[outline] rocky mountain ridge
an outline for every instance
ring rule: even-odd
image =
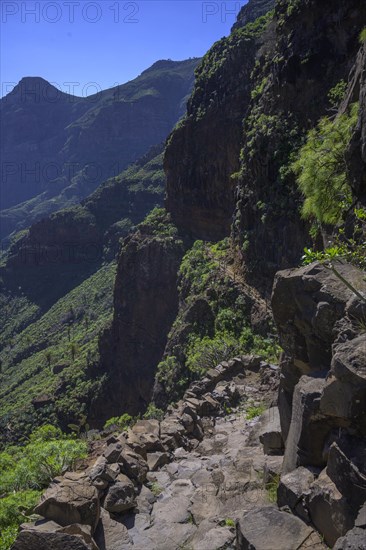
[[[146,153],[149,148],[162,142],[185,111],[185,103],[191,91],[194,80],[194,70],[199,58],[178,62],[168,60],[157,62],[135,79],[123,85],[108,89],[87,97],[78,97],[64,93],[41,78],[35,77],[24,78],[11,92],[0,100],[2,141],[0,154],[4,164],[2,179],[1,234],[2,240],[13,231],[22,229],[55,211],[77,203],[90,194],[103,182],[112,177],[116,177],[130,164]]]

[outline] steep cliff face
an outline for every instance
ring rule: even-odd
[[[237,30],[228,37],[217,42],[208,53],[196,71],[196,81],[194,90],[187,107],[187,114],[170,136],[166,149],[164,165],[167,178],[167,196],[166,205],[176,223],[195,238],[218,240],[229,234],[232,215],[234,210],[234,183],[230,176],[238,170],[242,128],[242,119],[250,100],[250,75],[254,66],[256,53],[262,42],[260,38],[261,32],[266,26],[265,21],[261,21],[258,25]]]
[[[183,244],[177,237],[176,229],[171,224],[167,215],[162,211],[156,211],[139,226],[138,232],[126,238],[119,259],[114,292],[114,315],[111,328],[102,335],[100,341],[101,367],[108,377],[103,398],[92,407],[91,420],[99,425],[108,418],[123,411],[134,415],[144,410],[151,398],[155,369],[162,355],[170,327],[176,315],[178,306],[177,275],[184,249]]]
[[[252,100],[244,124],[244,143],[238,189],[238,198],[234,226],[234,236],[240,244],[242,257],[247,270],[253,275],[251,281],[258,285],[258,274],[262,274],[269,284],[276,269],[297,264],[308,238],[307,229],[300,218],[299,209],[302,200],[297,191],[294,176],[287,168],[291,161],[291,154],[299,147],[303,133],[315,125],[319,118],[329,113],[330,107],[328,92],[342,79],[347,81],[359,47],[358,36],[366,20],[366,6],[357,0],[345,3],[340,1],[328,4],[307,0],[290,3],[283,1],[277,2],[275,10],[276,40],[268,51],[260,52],[258,64],[252,78]]]
[[[248,23],[255,21],[257,18],[262,16],[274,8],[275,4],[275,0],[249,0],[249,2],[243,6],[238,14],[236,23],[233,26],[232,30],[234,30],[244,26]]]
[[[294,513],[311,521],[322,535],[329,546],[333,547],[337,540],[353,528],[366,498],[365,441],[366,429],[366,378],[365,369],[366,337],[363,322],[365,306],[366,285],[363,272],[349,265],[338,265],[341,274],[359,292],[358,296],[349,288],[330,270],[318,264],[313,264],[302,268],[278,272],[274,283],[272,304],[274,317],[278,327],[281,344],[285,352],[281,362],[281,377],[279,395],[279,407],[283,439],[286,443],[280,488],[278,494],[280,505],[289,504]],[[289,495],[294,488],[293,479],[297,479],[296,502]]]
[[[366,46],[363,44],[358,54],[351,76],[352,76],[347,96],[341,108],[345,109],[349,104],[355,101],[359,101],[360,108],[358,122],[348,150],[347,158],[350,182],[353,188],[355,194],[364,206],[366,203]]]

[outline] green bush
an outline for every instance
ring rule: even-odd
[[[363,44],[364,44],[365,41],[366,43],[366,26],[361,32],[359,38],[360,43]]]
[[[154,236],[165,238],[168,237],[177,238],[178,234],[177,228],[175,226],[172,222],[170,215],[164,208],[155,207],[146,217],[144,221],[137,227],[144,232],[148,232]]]
[[[291,165],[297,177],[298,184],[305,197],[303,208],[303,217],[308,218],[315,218],[321,223],[336,225],[342,221],[342,213],[352,204],[352,192],[347,180],[347,169],[345,157],[345,152],[350,140],[352,131],[357,121],[358,111],[358,104],[354,103],[348,113],[344,113],[333,120],[327,117],[321,120],[316,128],[311,130],[308,134],[306,142],[300,150],[298,159]]]
[[[164,411],[163,410],[158,408],[152,403],[150,403],[144,415],[143,416],[144,419],[155,419],[160,421],[163,420],[164,415]]]
[[[105,426],[104,424],[104,429],[113,428],[123,431],[126,431],[132,425],[134,421],[133,417],[126,413],[125,413],[119,417],[113,417],[106,421]]]
[[[42,491],[29,490],[16,492],[0,499],[0,528],[3,535],[3,530],[9,529],[12,536],[14,530],[16,534],[18,526],[22,523],[27,521],[38,501]]]
[[[200,375],[204,374],[208,370],[217,366],[221,362],[230,359],[241,352],[241,345],[234,337],[226,333],[219,333],[213,338],[206,336],[202,338],[192,337],[188,350],[186,364],[187,368],[193,373]]]
[[[46,425],[39,428],[32,433],[27,444],[23,447],[9,447],[4,451],[0,453],[0,469],[1,473],[0,484],[0,527],[1,531],[0,540],[0,550],[9,550],[16,536],[18,527],[21,523],[28,521],[31,514],[41,494],[41,489],[45,488],[53,478],[63,473],[68,469],[73,468],[77,459],[85,458],[87,454],[87,446],[85,442],[70,438],[62,433],[60,429],[50,425]]]
[[[54,477],[63,473],[68,469],[73,468],[77,459],[84,458],[87,454],[87,443],[74,439],[70,439],[63,435],[59,429],[52,426],[45,426],[36,430],[30,437],[30,441],[25,447],[10,447],[0,454],[0,466],[2,473],[0,484],[0,493],[6,493],[28,489],[40,489],[46,486]]]
[[[17,525],[13,525],[0,530],[0,550],[9,550],[12,546],[15,541],[16,538],[18,533],[18,529]]]

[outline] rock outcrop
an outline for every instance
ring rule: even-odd
[[[121,409],[132,414],[136,414],[144,410],[151,399],[155,370],[165,347],[167,336],[178,309],[177,273],[184,251],[183,242],[168,235],[154,234],[154,228],[143,224],[138,231],[125,239],[118,264],[114,293],[114,317],[111,328],[103,333],[100,340],[101,364],[109,379],[105,386],[104,394],[92,409],[91,420],[101,427],[108,418],[116,415]],[[168,218],[164,218],[164,223],[169,223]]]
[[[330,107],[328,92],[342,80],[347,81],[359,49],[359,34],[366,22],[366,6],[357,0],[332,4],[308,0],[289,3],[285,0],[276,1],[274,20],[274,39],[265,41],[267,46],[258,51],[256,69],[252,74],[252,97],[244,121],[244,135],[233,234],[240,247],[239,256],[253,286],[271,287],[274,275],[277,270],[298,265],[304,247],[310,244],[308,228],[299,215],[303,198],[299,194],[294,174],[287,169],[291,162],[291,154],[298,150],[303,135],[316,125],[321,117],[328,114]],[[303,44],[310,44],[309,49]]]
[[[353,527],[366,501],[366,472],[363,458],[366,452],[366,378],[365,374],[366,354],[366,335],[364,329],[364,319],[366,291],[365,273],[348,265],[337,265],[337,270],[359,294],[354,292],[328,268],[317,263],[303,268],[279,272],[276,276],[273,290],[272,307],[284,353],[281,363],[281,379],[279,393],[279,407],[283,435],[286,443],[281,482],[278,493],[278,503],[282,506],[289,506],[295,514],[310,521],[324,537],[331,547]],[[349,540],[357,540],[358,534],[350,532]],[[347,544],[347,535],[337,547]]]
[[[168,140],[165,156],[164,165],[167,178],[167,193],[166,206],[171,213],[175,223],[195,238],[211,240],[220,240],[229,234],[234,208],[234,181],[231,177],[239,168],[239,158],[242,130],[242,120],[250,100],[250,76],[254,66],[257,52],[261,45],[260,32],[252,33],[240,29],[215,44],[206,55],[196,71],[196,81],[193,93],[187,105],[187,115],[175,129]]]

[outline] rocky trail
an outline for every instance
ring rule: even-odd
[[[103,444],[97,442],[101,454],[91,466],[83,471],[67,473],[53,482],[35,511],[42,517],[33,524],[25,524],[14,546],[14,550],[57,549],[123,550],[133,548],[137,550],[203,550],[249,548],[275,550],[309,548],[326,548],[314,529],[292,514],[280,510],[273,502],[283,461],[283,447],[277,407],[271,406],[275,402],[279,376],[279,367],[262,363],[259,357],[245,356],[222,364],[208,372],[204,379],[191,385],[184,397],[175,407],[169,407],[164,420],[139,420],[128,433],[110,436]],[[259,417],[259,413],[266,406],[266,411]]]

